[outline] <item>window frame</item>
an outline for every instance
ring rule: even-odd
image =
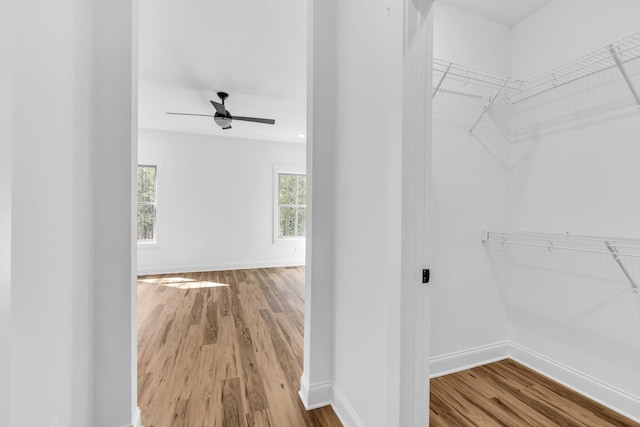
[[[137,180],[136,183],[135,191],[136,197],[135,211],[136,213],[136,241],[138,248],[155,248],[160,246],[160,241],[159,237],[160,233],[159,220],[160,215],[159,202],[159,173],[160,167],[157,163],[151,162],[141,162],[136,165],[136,180],[137,178],[137,172],[139,167],[154,167],[156,172],[155,181],[155,202],[140,202],[137,192]],[[155,208],[155,213],[154,228],[153,232],[154,238],[153,240],[141,240],[137,239],[137,217],[138,207],[141,205],[153,205]]]
[[[281,174],[294,175],[304,175],[307,179],[306,169],[304,166],[296,165],[274,165],[273,168],[273,244],[291,244],[300,243],[306,241],[306,236],[307,230],[305,230],[305,236],[280,237],[280,213],[279,192],[279,177]],[[297,207],[304,206],[307,211],[307,219],[308,217],[308,202],[304,205],[294,205]],[[307,201],[309,192],[308,189],[308,180],[307,183]]]

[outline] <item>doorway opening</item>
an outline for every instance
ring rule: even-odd
[[[313,414],[302,412],[297,393],[302,368],[307,215],[306,168],[306,2],[282,1],[261,5],[203,3],[186,8],[171,2],[141,2],[139,9],[139,112],[138,157],[145,185],[138,187],[138,232],[142,232],[138,247],[138,345],[138,397],[144,426],[172,416],[194,426],[213,414],[229,424],[231,419],[268,420],[277,425],[304,425]],[[220,126],[215,116],[222,101],[233,122]],[[245,118],[273,117],[275,124]],[[234,43],[220,43],[220,35]]]

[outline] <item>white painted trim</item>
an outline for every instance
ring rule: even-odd
[[[510,355],[512,359],[536,371],[621,414],[635,421],[640,423],[640,398],[639,398],[602,381],[554,360],[518,344],[512,342],[510,346]]]
[[[216,264],[198,265],[191,265],[187,266],[183,265],[166,266],[160,267],[140,268],[136,271],[138,275],[166,274],[175,273],[203,272],[208,271],[217,271],[236,270],[262,268],[284,267],[303,266],[305,265],[305,259],[295,261],[259,261],[244,263]]]
[[[142,427],[141,420],[141,413],[139,407],[136,407],[136,410],[133,417],[132,422],[132,423],[125,425],[121,427]]]
[[[279,237],[279,189],[279,174],[290,174],[307,176],[306,167],[302,165],[282,164],[272,164],[272,175],[273,195],[272,199],[273,207],[272,242],[277,245],[282,244],[305,244],[306,236],[283,238]],[[307,200],[307,210],[309,205]]]
[[[431,373],[430,378],[434,378],[468,369],[508,358],[509,356],[511,344],[508,340],[496,343],[456,352],[438,356],[431,357],[430,362]]]
[[[338,387],[334,383],[333,388],[333,401],[332,408],[342,423],[344,427],[365,427],[365,425]]]
[[[424,427],[429,425],[429,395],[430,295],[429,288],[422,284],[422,269],[429,265],[429,247],[431,240],[429,236],[431,141],[431,79],[433,40],[433,15],[430,11],[434,0],[404,0],[395,4],[402,5],[402,11],[389,10],[392,14],[401,13],[403,45],[401,62],[402,70],[401,128],[402,142],[402,171],[401,236],[400,297],[399,384],[399,394],[391,397],[386,424],[407,427]],[[389,353],[390,371],[396,368],[391,364],[396,363],[395,354]],[[394,384],[394,378],[387,377],[388,386]],[[390,318],[388,323],[394,327],[394,319]]]
[[[132,191],[134,192],[134,226],[137,227],[137,207],[138,203],[137,186],[137,170],[139,166],[152,166],[156,168],[155,216],[154,231],[154,240],[137,240],[137,236],[134,237],[138,249],[157,249],[161,248],[162,230],[162,211],[163,207],[161,202],[162,198],[160,195],[162,188],[162,173],[164,173],[164,164],[161,162],[144,162],[139,160],[138,158],[134,168],[135,172],[135,179],[132,184],[134,187]],[[132,138],[137,138],[137,130],[132,133]],[[137,235],[137,230],[134,228],[134,235]]]
[[[334,395],[333,388],[334,386],[332,381],[328,381],[309,385],[304,375],[301,378],[301,388],[298,393],[301,400],[306,410],[311,410],[331,405],[333,400]]]
[[[132,422],[133,427],[142,427],[141,420],[141,412],[139,407],[137,407],[134,415],[133,424]]]
[[[579,371],[516,343],[511,341],[505,341],[430,358],[432,378],[464,370],[500,360],[510,358],[555,381],[635,421],[640,423],[640,398],[626,392],[605,382]]]

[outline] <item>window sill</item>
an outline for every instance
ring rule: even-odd
[[[137,247],[140,249],[146,249],[157,248],[159,247],[159,243],[156,241],[138,241],[137,243]]]
[[[276,238],[274,242],[276,245],[281,244],[300,244],[305,242],[306,241],[306,237],[292,237],[290,238]]]

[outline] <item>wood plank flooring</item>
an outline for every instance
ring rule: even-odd
[[[142,415],[142,424],[146,427],[205,427],[278,426],[338,427],[342,425],[330,407],[306,412],[297,395],[302,368],[304,311],[304,269],[297,267],[146,276],[138,278],[138,400]]]
[[[431,380],[430,426],[434,427],[498,426],[510,427],[531,426],[537,427],[550,426],[603,427],[640,427],[640,425],[601,405],[539,374],[512,360],[508,359]]]
[[[303,356],[304,268],[276,268],[199,273],[140,276],[138,282],[138,400],[144,427],[219,427],[256,426],[289,427],[331,427],[342,425],[330,407],[306,412],[297,396]],[[639,425],[509,359],[431,380],[431,427],[503,426],[507,427],[536,426],[640,427]]]

